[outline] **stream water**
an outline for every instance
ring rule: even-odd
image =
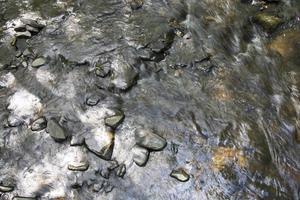
[[[194,200],[253,199],[300,199],[300,56],[300,0],[91,0],[0,0],[0,199],[41,199],[90,200],[95,199],[129,200],[190,199]],[[158,150],[139,141],[137,135],[140,130],[149,130],[156,135],[143,138],[145,143],[167,141],[166,145]],[[107,118],[113,116],[122,117],[116,124],[108,126]],[[181,172],[177,179],[170,175],[174,169]],[[145,162],[140,167],[137,160]],[[71,166],[81,166],[73,170]],[[183,181],[182,176],[189,178]]]

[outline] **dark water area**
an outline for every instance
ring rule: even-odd
[[[300,36],[300,1],[296,0],[81,0],[27,0],[23,1],[0,0],[0,200],[13,199],[97,200],[102,199],[120,200],[171,199],[213,200],[234,199],[261,199],[296,200],[300,198]]]

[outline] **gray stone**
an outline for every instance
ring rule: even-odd
[[[25,32],[26,30],[26,26],[23,24],[20,25],[15,27],[14,30],[17,32]]]
[[[88,149],[97,155],[101,158],[105,160],[111,160],[112,155],[114,146],[114,135],[113,131],[109,130],[105,130],[105,131],[94,133],[89,133],[85,138],[85,143]]]
[[[37,198],[35,197],[24,197],[20,196],[17,196],[13,197],[13,200],[37,200]]]
[[[41,29],[45,27],[44,25],[39,23],[35,20],[23,18],[22,17],[21,21],[23,24],[28,25],[35,28]]]
[[[88,98],[87,97],[86,104],[89,106],[94,106],[98,104],[100,100],[100,98],[96,96],[92,96]]]
[[[105,123],[106,125],[111,127],[115,129],[116,128],[121,124],[125,116],[123,113],[124,112],[116,112],[116,114],[112,116],[110,116],[106,118],[105,119]]]
[[[188,181],[190,177],[189,174],[186,173],[185,170],[184,170],[181,168],[177,169],[172,170],[171,174],[170,175],[170,176],[178,180],[179,181],[184,182]]]
[[[89,167],[89,163],[87,162],[82,162],[74,164],[69,164],[68,167],[69,170],[74,171],[86,171]]]
[[[12,192],[14,189],[14,187],[8,186],[0,185],[0,192],[6,193],[7,192]]]
[[[118,168],[116,174],[117,176],[123,178],[126,173],[126,165],[125,164],[121,164]]]
[[[67,133],[65,131],[55,120],[52,119],[48,122],[47,127],[47,131],[54,140],[58,142],[65,141],[63,140],[67,139]]]
[[[137,144],[148,149],[156,151],[162,150],[166,145],[167,144],[166,140],[162,137],[154,133],[150,130],[145,129],[141,129],[136,131],[135,136],[136,144]]]
[[[23,32],[18,32],[14,35],[18,38],[21,38],[28,39],[32,37],[31,33],[29,31],[25,31]]]
[[[32,33],[37,34],[39,31],[40,30],[36,28],[29,25],[26,25],[26,30]]]
[[[80,146],[84,144],[84,137],[82,136],[72,136],[72,138],[70,144],[72,146]]]
[[[113,71],[112,82],[115,88],[122,90],[127,90],[128,89],[135,84],[137,79],[138,75],[137,71],[135,70],[133,66],[132,66],[128,63],[122,58],[119,58],[115,60],[114,61],[112,64]]]
[[[149,156],[149,151],[146,149],[142,147],[136,146],[132,149],[133,155],[133,161],[139,166],[145,166],[148,160]]]
[[[103,184],[103,188],[105,193],[107,193],[111,192],[114,188],[115,187],[108,182],[106,180]]]
[[[32,67],[34,68],[37,68],[44,65],[46,62],[47,61],[43,58],[39,58],[35,59],[32,63]]]
[[[93,187],[93,192],[98,192],[103,188],[103,184],[101,182],[100,184],[98,183],[96,184],[94,184]]]
[[[32,123],[31,128],[31,130],[34,131],[40,131],[46,128],[47,126],[47,121],[45,117],[42,117],[37,119]]]

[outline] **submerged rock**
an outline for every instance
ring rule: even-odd
[[[31,130],[34,131],[40,131],[46,128],[47,126],[47,121],[45,117],[42,117],[37,119],[32,123],[31,128]]]
[[[145,148],[138,146],[134,146],[133,150],[132,148],[133,156],[133,161],[139,166],[145,166],[148,160],[149,156],[149,151]]]
[[[126,90],[128,89],[136,83],[136,78],[137,80],[138,74],[136,70],[135,70],[133,66],[132,66],[123,59],[124,58],[119,57],[118,59],[114,60],[114,62],[112,64],[113,73],[112,80],[113,85],[118,89],[122,90]]]
[[[92,96],[88,98],[87,97],[86,104],[89,106],[94,106],[98,104],[100,100],[101,99],[96,96]]]
[[[179,181],[184,182],[188,181],[190,177],[189,174],[186,173],[184,169],[180,168],[178,169],[176,169],[172,170],[172,171],[170,175],[172,177],[178,180]]]
[[[123,112],[119,111],[120,112],[116,112],[115,115],[107,117],[106,119],[105,117],[105,123],[106,125],[111,127],[115,129],[116,128],[120,125],[120,122],[121,124],[125,116]]]
[[[21,19],[20,19],[23,24],[28,25],[35,28],[41,29],[45,27],[44,25],[39,23],[35,20],[23,18]]]
[[[31,33],[29,31],[25,31],[23,32],[18,32],[15,34],[16,38],[21,38],[28,39],[32,37]]]
[[[101,158],[105,160],[111,160],[112,154],[113,154],[114,142],[114,133],[110,130],[107,130],[103,131],[99,131],[91,133],[86,137],[85,138],[85,143],[88,149],[97,155]]]
[[[167,144],[166,140],[162,137],[154,133],[150,130],[146,130],[142,129],[143,130],[137,130],[135,134],[135,136],[136,144],[137,144],[148,149],[156,151],[162,150],[166,145]]]
[[[55,120],[52,119],[48,122],[47,127],[47,131],[50,135],[55,141],[59,142],[63,141],[67,139],[67,133],[65,131]]]
[[[14,187],[8,186],[0,185],[0,192],[6,193],[7,192],[12,192],[14,189]],[[1,194],[0,196],[1,198]]]
[[[118,168],[116,174],[117,176],[123,178],[126,173],[126,165],[125,164],[121,164]]]
[[[89,163],[87,162],[82,162],[74,164],[69,164],[68,167],[69,170],[74,171],[86,171],[89,167]]]
[[[274,15],[267,13],[260,13],[253,17],[254,22],[261,26],[265,31],[270,32],[275,30],[279,25],[283,23],[283,20],[280,18]]]
[[[35,59],[32,63],[32,67],[34,68],[37,68],[44,65],[46,62],[47,61],[43,58],[39,58]]]
[[[144,3],[144,0],[129,0],[129,4],[132,10],[136,10],[142,7]]]

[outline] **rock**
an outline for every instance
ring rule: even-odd
[[[17,32],[25,32],[26,30],[26,26],[22,24],[20,25],[15,27],[14,30]]]
[[[16,54],[17,59],[18,58],[22,56],[22,52],[21,51],[17,51]]]
[[[26,30],[34,34],[37,34],[39,31],[39,29],[33,27],[28,25],[26,25]]]
[[[73,146],[82,146],[84,143],[84,137],[82,136],[72,136],[72,138],[70,142],[70,145]]]
[[[136,10],[142,7],[144,3],[144,0],[129,0],[129,4],[132,10]]]
[[[107,117],[106,119],[105,117],[105,123],[106,125],[111,127],[115,129],[116,128],[120,125],[120,122],[121,124],[125,116],[124,113],[119,111],[119,113],[118,111],[115,115]]]
[[[286,30],[281,33],[270,43],[269,47],[271,50],[276,52],[280,54],[286,61],[295,60],[300,63],[299,55],[299,51],[298,50],[300,47],[300,31],[294,30]]]
[[[114,146],[114,133],[110,130],[106,130],[104,131],[99,131],[94,133],[90,133],[89,135],[85,137],[85,141],[86,145],[89,150],[97,155],[101,158],[105,160],[111,160],[112,155]]]
[[[105,193],[107,193],[111,192],[114,188],[115,187],[108,182],[106,180],[103,184],[103,188]]]
[[[32,67],[34,68],[37,68],[44,65],[46,62],[47,61],[43,58],[39,58],[35,59],[32,63]]]
[[[23,56],[28,57],[32,55],[33,54],[32,50],[27,48],[27,49],[24,50],[23,55]]]
[[[48,122],[47,127],[47,131],[50,135],[55,141],[59,142],[63,141],[67,139],[67,135],[65,131],[55,120],[52,119]]]
[[[18,117],[14,115],[10,115],[8,118],[7,123],[8,121],[8,126],[11,127],[17,127],[23,124],[24,122],[23,120]]]
[[[101,64],[97,63],[95,67],[95,74],[100,77],[104,78],[108,76],[109,74],[110,76],[111,70],[110,65],[112,65],[108,62],[106,63]]]
[[[14,187],[8,186],[0,185],[0,192],[4,193],[11,192],[14,190]],[[1,198],[1,194],[0,196]]]
[[[113,160],[109,162],[109,165],[108,170],[112,171],[113,170],[117,168],[118,166],[119,168],[119,165],[117,161],[115,160]]]
[[[98,192],[103,188],[103,184],[102,183],[100,184],[96,183],[98,184],[94,184],[93,187],[93,192]]]
[[[148,160],[149,156],[149,152],[148,150],[144,148],[139,146],[136,146],[132,149],[133,153],[133,161],[139,166],[145,166]]]
[[[26,68],[28,65],[26,61],[24,61],[21,63],[24,68]]]
[[[26,32],[17,32],[15,35],[16,38],[19,38],[28,39],[32,37],[31,33],[28,31],[24,31]]]
[[[125,164],[121,164],[118,168],[116,174],[117,176],[123,178],[126,173],[126,165]]]
[[[35,20],[23,18],[22,17],[21,21],[23,24],[28,25],[35,28],[41,29],[45,27],[44,25],[39,23]]]
[[[68,167],[69,170],[74,171],[86,171],[89,167],[89,163],[87,162],[82,162],[74,164],[69,164]]]
[[[122,58],[120,56],[119,58],[114,60],[112,64],[113,74],[112,79],[112,83],[115,87],[116,88],[122,90],[126,90],[128,89],[135,84],[137,79],[138,75],[137,71],[128,63]]]
[[[260,13],[256,15],[255,15],[253,19],[255,23],[256,23],[264,29],[265,31],[270,32],[274,31],[279,25],[283,23],[282,19],[274,15],[267,13]]]
[[[89,106],[94,106],[98,104],[100,100],[97,96],[92,96],[88,98],[87,97],[86,104]]]
[[[165,139],[149,130],[145,130],[144,129],[140,130],[137,130],[135,134],[136,145],[137,143],[138,145],[146,148],[152,150],[157,151],[161,150],[165,147],[167,143]]]
[[[40,131],[46,128],[47,126],[47,121],[45,117],[42,117],[37,119],[32,123],[31,128],[31,130],[34,131]]]
[[[176,169],[172,170],[171,174],[169,175],[172,177],[178,180],[179,181],[184,182],[188,181],[190,177],[189,174],[187,174],[184,170],[180,168],[181,169]]]
[[[100,172],[100,176],[101,176],[106,179],[109,179],[110,174],[110,170],[109,170],[106,168],[102,169]]]
[[[10,41],[11,46],[15,46],[17,41],[17,37],[15,36],[14,36],[11,41],[11,43]]]

